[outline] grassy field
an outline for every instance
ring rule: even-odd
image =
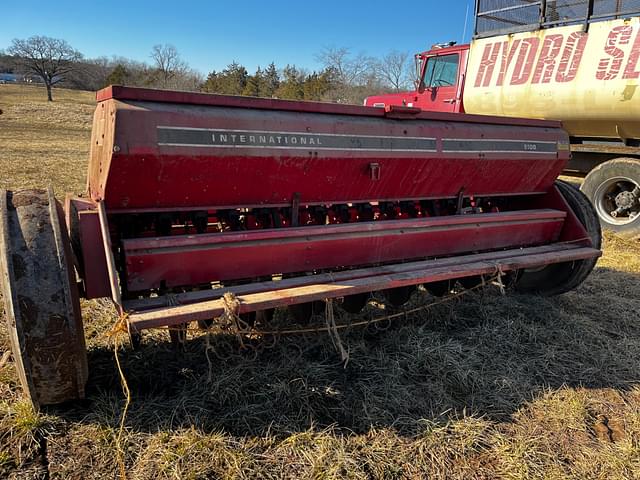
[[[129,479],[266,478],[403,478],[527,478],[640,478],[640,245],[605,236],[604,257],[587,282],[575,291],[553,299],[528,296],[501,296],[494,286],[394,323],[386,332],[354,331],[342,336],[351,356],[345,369],[328,337],[282,339],[275,347],[247,355],[236,352],[232,339],[192,337],[181,354],[173,352],[163,332],[147,336],[140,351],[122,351],[123,370],[133,393],[121,443]],[[106,334],[115,319],[109,303],[83,303],[91,373],[88,400],[62,409],[48,409],[36,415],[22,400],[11,360],[0,366],[0,478],[115,478],[118,426],[124,403],[112,345]],[[0,188],[42,187],[51,182],[60,196],[66,191],[83,191],[93,99],[90,93],[55,90],[55,102],[47,105],[44,92],[36,87],[0,86]],[[3,320],[0,325],[0,356],[9,349]],[[416,305],[431,301],[426,292],[419,292],[412,301]],[[363,316],[375,314],[378,308],[370,306]]]

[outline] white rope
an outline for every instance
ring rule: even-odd
[[[506,289],[504,284],[502,278],[505,275],[500,264],[496,264],[496,282],[499,288],[501,295],[504,296],[506,295]]]
[[[349,360],[349,354],[343,344],[336,325],[333,307],[333,299],[325,299],[325,320],[328,332],[334,346],[340,355],[345,368]]]

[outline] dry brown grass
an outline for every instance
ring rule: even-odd
[[[192,338],[181,355],[173,353],[162,334],[147,338],[140,352],[123,354],[124,368],[134,394],[124,439],[129,477],[142,479],[169,478],[360,478],[548,478],[640,478],[640,245],[605,236],[605,253],[593,275],[577,290],[552,300],[526,296],[502,297],[494,288],[401,322],[385,333],[354,332],[344,337],[352,359],[344,369],[328,338],[287,339],[254,358],[237,355],[216,363],[211,383],[202,339]],[[107,303],[84,302],[91,371],[89,398],[83,403],[34,415],[19,399],[19,390],[11,363],[0,370],[0,477],[27,478],[115,478],[114,439],[123,402],[111,347],[103,336],[114,317]],[[92,95],[59,91],[60,102],[47,106],[39,91],[0,86],[0,156],[0,187],[41,186],[50,177],[58,192],[83,189]],[[223,351],[233,340],[219,338],[214,345]],[[4,329],[0,329],[0,351],[8,348]],[[423,292],[413,302],[429,301]]]
[[[46,95],[41,87],[32,86],[0,85],[0,109],[4,112],[0,117],[0,188],[33,187],[46,187],[51,181],[59,194],[66,192],[80,192],[84,190],[90,139],[91,119],[95,104],[95,97],[93,93],[56,89],[53,103],[46,103]]]

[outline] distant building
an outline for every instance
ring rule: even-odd
[[[21,81],[22,77],[22,75],[13,74],[9,73],[0,73],[0,83],[16,83]]]
[[[9,73],[0,73],[0,84],[15,83],[42,83],[42,79],[36,76],[30,75],[25,75]]]

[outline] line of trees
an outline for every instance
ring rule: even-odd
[[[315,56],[322,68],[317,71],[310,71],[291,64],[279,69],[273,62],[264,68],[260,67],[252,74],[242,65],[234,61],[221,71],[211,71],[205,78],[185,61],[173,45],[154,45],[150,53],[150,62],[139,62],[122,57],[87,59],[64,40],[40,36],[35,36],[27,39],[14,39],[6,52],[0,51],[0,72],[28,75],[38,78],[46,87],[48,100],[53,100],[52,88],[56,85],[79,89],[96,90],[110,84],[115,84],[273,98],[300,100],[317,100],[359,104],[368,95],[385,91],[399,91],[410,88],[412,71],[411,58],[407,52],[392,51],[380,59],[361,54],[354,54],[347,48],[327,47]]]
[[[233,62],[220,72],[212,71],[202,85],[201,90],[205,92],[258,97],[298,100],[323,100],[336,85],[337,79],[334,69],[328,67],[319,72],[313,72],[309,73],[292,65],[285,66],[281,71],[272,63],[265,69],[258,67],[254,74],[250,75],[245,67],[237,63]]]

